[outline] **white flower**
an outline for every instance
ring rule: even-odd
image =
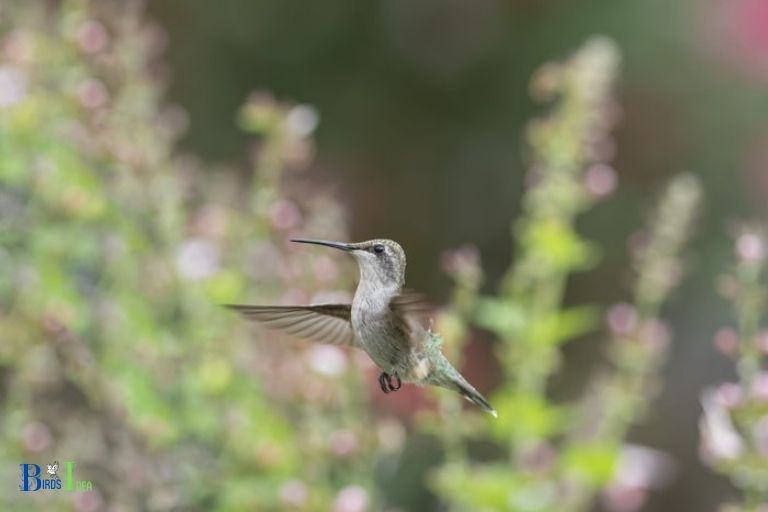
[[[334,503],[333,512],[364,512],[369,509],[370,499],[366,490],[359,486],[352,485],[342,488],[338,494]]]
[[[200,280],[209,277],[217,271],[219,266],[219,254],[216,246],[207,240],[203,239],[190,239],[182,243],[178,251],[176,259],[176,264],[177,270],[181,276],[190,280]]]
[[[700,428],[702,444],[702,448],[706,457],[711,458],[715,462],[722,460],[731,460],[739,457],[742,453],[744,448],[742,439],[736,431],[726,407],[717,390],[709,390],[704,393],[701,399],[703,410],[703,415],[700,421]]]
[[[0,66],[0,108],[4,108],[9,107],[21,101],[27,93],[27,77],[20,71],[11,67],[5,66]]]
[[[764,238],[756,233],[747,232],[738,237],[736,243],[736,250],[738,255],[744,260],[748,262],[759,262],[765,259],[767,250]]]
[[[614,481],[625,487],[648,489],[657,489],[663,487],[670,481],[675,469],[675,465],[670,456],[658,450],[639,445],[627,444],[622,448],[618,463]]]
[[[297,105],[289,110],[286,117],[286,126],[290,131],[299,137],[307,137],[314,131],[319,121],[319,117],[317,111],[312,107],[308,105]]]
[[[310,367],[317,373],[330,377],[335,377],[341,375],[347,367],[347,357],[345,352],[341,349],[332,345],[314,345],[306,351],[306,357]]]
[[[285,504],[290,506],[299,507],[303,506],[307,501],[309,492],[305,484],[300,480],[293,479],[286,482],[282,485],[279,492],[281,501]]]

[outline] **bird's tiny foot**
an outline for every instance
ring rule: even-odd
[[[379,381],[382,391],[386,394],[390,393],[390,392],[399,390],[402,386],[402,382],[399,376],[396,375],[392,376],[385,372],[382,372],[379,377]]]
[[[389,376],[387,373],[383,372],[380,375],[378,380],[382,391],[386,394],[390,393],[391,390],[389,384]]]

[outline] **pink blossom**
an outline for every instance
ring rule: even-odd
[[[768,402],[768,373],[763,372],[756,376],[752,383],[751,392],[753,397],[758,400],[762,402]]]
[[[99,22],[94,20],[90,20],[85,22],[79,27],[77,35],[79,46],[85,53],[94,54],[103,50],[107,45],[109,41],[109,37],[105,27]]]
[[[2,56],[9,61],[14,63],[27,62],[31,60],[34,54],[36,44],[34,35],[32,32],[24,30],[14,30],[8,34],[2,42]]]
[[[742,398],[742,392],[740,386],[734,383],[724,383],[717,388],[713,397],[717,401],[720,406],[731,409],[741,404]]]
[[[747,44],[754,49],[762,52],[764,56],[768,57],[768,2],[761,0],[745,0],[737,1],[731,0],[738,11],[738,21],[742,36]]]
[[[364,512],[369,509],[370,499],[367,491],[362,487],[354,485],[350,485],[340,490],[334,503],[333,512]]]
[[[653,319],[644,324],[641,330],[642,340],[651,347],[662,348],[666,347],[669,344],[671,337],[670,329],[666,323],[659,320]]]
[[[719,58],[748,76],[763,80],[768,78],[768,3],[764,0],[716,0],[714,9],[710,11],[709,22],[704,28],[703,39],[710,53]]]
[[[588,168],[584,176],[584,186],[589,194],[596,198],[603,198],[609,196],[616,188],[618,180],[616,172],[611,166],[604,164],[594,164]]]
[[[17,69],[7,66],[0,66],[0,108],[6,108],[14,105],[23,100],[26,95],[28,86],[26,75]]]
[[[40,422],[32,422],[25,425],[22,432],[24,447],[31,452],[39,452],[44,450],[52,444],[53,440],[52,434],[48,426]]]
[[[634,512],[640,510],[645,503],[648,492],[644,489],[635,487],[620,485],[610,485],[604,492],[602,499],[603,505],[605,509],[611,512]]]
[[[302,216],[298,208],[294,202],[286,199],[279,199],[272,204],[269,211],[270,219],[273,227],[278,230],[287,230],[295,227],[302,221]]]
[[[90,491],[75,493],[73,500],[74,500],[75,507],[78,512],[94,512],[102,509],[104,502],[100,493],[96,490],[90,490]]]
[[[77,93],[78,99],[82,106],[88,109],[95,109],[105,104],[109,97],[107,90],[102,82],[96,79],[91,78],[86,80],[79,85]]]
[[[479,252],[476,247],[468,244],[455,249],[446,251],[441,256],[441,266],[445,272],[457,278],[473,276],[479,272],[480,258]]]
[[[637,328],[638,322],[638,318],[637,313],[634,307],[626,303],[619,303],[610,307],[606,315],[606,322],[610,330],[619,335],[626,335],[631,333]]]
[[[625,445],[619,458],[613,480],[607,488],[603,496],[603,502],[607,510],[618,512],[633,512],[641,509],[645,502],[650,489],[658,489],[668,484],[674,473],[675,467],[671,458],[662,452],[646,447],[634,445]]]
[[[339,457],[346,457],[354,453],[358,447],[358,438],[354,431],[345,429],[334,432],[331,436],[331,449],[334,454]]]
[[[294,479],[286,482],[280,488],[279,494],[281,502],[286,505],[296,507],[301,507],[307,502],[309,492],[306,485],[300,480]]]
[[[758,234],[753,232],[747,232],[740,235],[736,241],[736,252],[739,257],[746,262],[757,263],[765,259],[767,252],[766,244],[764,238]]]
[[[715,334],[713,342],[716,348],[722,353],[729,356],[732,356],[736,354],[738,350],[739,339],[737,334],[733,328],[723,328],[718,330]]]

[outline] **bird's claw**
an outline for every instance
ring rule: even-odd
[[[394,374],[394,378],[397,384],[396,386],[392,384],[392,380],[390,378],[389,382],[390,388],[392,391],[396,391],[400,389],[402,386],[402,382],[399,376],[395,375]]]
[[[386,394],[387,394],[391,391],[388,385],[388,378],[387,380],[388,375],[385,373],[381,373],[378,380],[382,391]]]
[[[382,392],[386,394],[390,393],[390,392],[399,390],[402,386],[402,382],[399,376],[396,375],[392,376],[385,372],[382,372],[379,377],[379,383],[381,387]]]

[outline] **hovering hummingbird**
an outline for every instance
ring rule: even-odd
[[[228,305],[248,318],[298,337],[318,342],[358,347],[364,350],[382,371],[378,379],[382,392],[387,393],[399,390],[404,382],[409,383],[434,385],[455,391],[496,417],[496,411],[488,402],[451,364],[440,351],[441,338],[421,321],[427,308],[425,303],[418,294],[403,290],[406,262],[406,256],[401,246],[392,240],[376,239],[358,243],[345,243],[321,240],[295,239],[291,242],[321,245],[338,249],[352,254],[359,264],[360,280],[351,304],[331,304],[300,306],[272,306]]]

